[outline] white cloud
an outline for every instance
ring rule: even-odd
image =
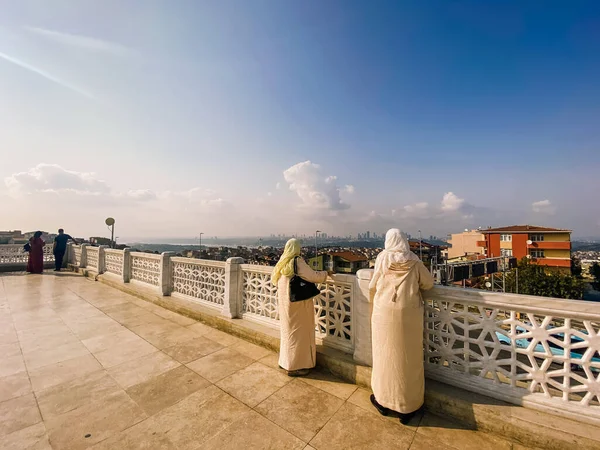
[[[447,212],[453,212],[461,210],[465,203],[464,199],[460,198],[452,192],[445,193],[441,202],[441,207],[442,211]]]
[[[410,216],[419,216],[428,211],[429,204],[426,202],[420,202],[413,205],[408,205],[404,206],[403,211]]]
[[[16,173],[10,176],[5,178],[5,183],[10,193],[16,196],[41,192],[48,192],[57,193],[70,191],[77,194],[90,195],[106,194],[110,192],[109,186],[102,180],[98,179],[94,173],[88,172],[79,172],[67,170],[56,164],[47,164],[41,163],[25,172]]]
[[[533,212],[537,213],[553,215],[556,211],[556,207],[552,204],[550,200],[546,199],[546,200],[537,201],[532,203],[532,208]]]
[[[153,191],[145,189],[142,189],[138,190],[132,190],[128,191],[127,195],[128,197],[133,199],[143,201],[154,200],[158,197],[157,196]]]
[[[352,185],[346,185],[344,188],[344,192],[345,192],[349,194],[353,194],[355,191],[355,187]]]
[[[282,183],[278,182],[276,184],[276,189],[279,190],[281,189],[281,184]]]
[[[289,189],[296,192],[301,201],[301,206],[307,208],[334,211],[343,210],[349,208],[349,205],[341,201],[340,194],[340,190],[337,184],[337,177],[333,176],[323,177],[320,166],[309,161],[305,161],[297,164],[284,171],[284,178],[289,185]]]

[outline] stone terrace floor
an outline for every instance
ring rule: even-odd
[[[451,449],[515,449],[523,447],[491,435],[465,429],[457,424],[428,413],[404,427],[396,418],[383,418],[369,405],[369,391],[318,372],[307,378],[293,379],[279,370],[275,353],[109,287],[74,274],[48,272],[42,275],[0,274],[0,448],[5,449],[243,449]]]

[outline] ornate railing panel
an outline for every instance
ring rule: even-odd
[[[276,324],[279,319],[278,303],[277,296],[277,289],[271,282],[271,275],[273,268],[268,266],[248,265],[243,264],[242,267],[243,278],[242,297],[242,313],[256,319],[267,321]]]
[[[99,265],[99,248],[97,247],[88,246],[86,249],[86,257],[87,259],[86,264],[86,268],[93,269],[94,271],[98,271]]]
[[[481,291],[437,287],[427,296],[425,311],[425,364],[428,374],[443,381],[469,389],[476,388],[482,393],[518,403],[542,404],[553,408],[576,412],[584,408],[588,414],[600,420],[600,306],[590,302],[505,294],[486,293]]]
[[[318,285],[322,293],[314,299],[316,331],[318,337],[328,345],[346,350],[351,350],[354,342],[352,320],[352,300],[354,281],[354,277],[345,275],[335,275],[335,282],[329,282]],[[242,295],[242,313],[248,318],[274,324],[278,324],[279,316],[277,294],[277,288],[271,284],[272,267],[252,265],[242,265],[243,278]]]
[[[115,274],[121,276],[123,275],[124,253],[122,250],[109,249],[105,249],[104,254],[105,262],[104,260],[105,267],[105,271],[109,273]]]
[[[26,265],[28,261],[29,253],[24,251],[22,244],[2,244],[0,247],[0,265]],[[48,242],[43,249],[43,258],[44,262],[54,262],[53,247],[52,242]]]
[[[209,306],[222,308],[225,300],[225,269],[226,263],[215,261],[207,261],[188,258],[171,257],[172,269],[172,284],[173,292],[200,300]]]
[[[160,272],[161,256],[157,255],[138,252],[131,252],[131,280],[137,281],[155,286],[159,286],[160,278]]]

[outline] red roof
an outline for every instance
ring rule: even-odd
[[[565,233],[563,232],[571,233],[573,230],[544,227],[528,225],[514,225],[512,226],[503,227],[495,228],[490,228],[479,231],[484,234],[507,233]]]
[[[339,252],[329,252],[328,254],[331,256],[336,256],[351,262],[367,261],[368,259],[366,256],[349,251],[343,251]]]

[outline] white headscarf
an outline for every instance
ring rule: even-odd
[[[385,248],[377,257],[375,265],[373,279],[379,278],[379,276],[389,274],[391,265],[404,263],[410,261],[420,261],[419,257],[411,251],[406,235],[398,229],[391,229],[386,233]]]

